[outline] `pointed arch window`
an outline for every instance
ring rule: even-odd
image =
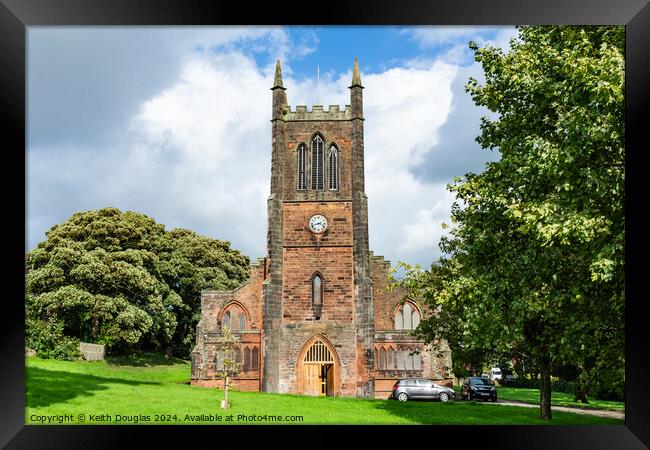
[[[229,304],[226,308],[223,314],[221,322],[223,327],[228,327],[232,331],[239,331],[247,329],[247,316],[245,311],[237,304]]]
[[[312,279],[312,304],[315,306],[322,306],[322,294],[323,290],[322,281],[320,274],[315,274]]]
[[[421,319],[420,313],[418,309],[415,305],[410,302],[405,302],[404,304],[396,309],[394,318],[395,322],[395,330],[415,330],[419,324]]]
[[[311,154],[312,158],[311,169],[311,190],[323,190],[324,184],[324,143],[320,135],[316,135],[312,141],[311,146]]]
[[[259,366],[259,351],[257,347],[254,347],[251,353],[251,370],[258,370]]]
[[[297,151],[297,190],[307,190],[306,167],[306,153],[307,153],[305,144],[300,144]]]
[[[328,155],[328,186],[329,190],[338,190],[338,186],[339,182],[338,177],[338,151],[336,147],[332,145],[329,150]]]

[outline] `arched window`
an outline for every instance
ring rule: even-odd
[[[254,347],[251,353],[251,370],[258,370],[259,366],[259,351],[257,347]]]
[[[403,306],[398,307],[395,312],[395,330],[415,330],[419,324],[421,319],[419,311],[415,305],[410,302],[405,302]]]
[[[400,349],[397,353],[397,369],[400,370],[404,370],[405,368],[405,351]]]
[[[414,364],[413,366],[414,370],[421,370],[422,368],[422,362],[421,353],[419,352],[415,353],[414,354]]]
[[[245,311],[237,304],[232,304],[227,306],[223,314],[222,319],[222,326],[227,327],[232,331],[239,331],[247,329],[247,320]]]
[[[383,347],[380,349],[379,364],[379,369],[381,370],[385,370],[386,368],[386,351]]]
[[[391,347],[388,351],[388,355],[387,368],[393,370],[396,368],[396,353],[395,349]]]
[[[315,274],[312,279],[312,304],[315,306],[322,306],[322,296],[323,292],[322,279],[319,274]]]
[[[412,370],[414,367],[414,355],[412,350],[411,349],[407,349],[406,354],[406,360],[405,369],[408,370]]]
[[[243,370],[248,372],[251,368],[250,350],[247,346],[244,350],[244,361]]]
[[[305,144],[300,144],[297,151],[297,190],[307,190],[306,171],[306,148]]]
[[[324,180],[324,143],[322,139],[319,135],[316,135],[311,144],[312,163],[311,166],[311,190],[323,190]]]
[[[338,152],[336,146],[332,145],[329,150],[328,159],[328,184],[329,190],[338,190]]]

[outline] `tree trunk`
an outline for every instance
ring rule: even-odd
[[[229,378],[230,377],[226,376],[224,384],[224,401],[225,403],[224,408],[227,409],[229,408],[228,398],[228,394]]]
[[[541,358],[540,365],[540,398],[541,420],[552,420],[551,403],[551,368],[550,359],[547,354]]]
[[[587,394],[581,382],[575,381],[574,389],[575,399],[574,397],[574,402],[580,402],[586,404],[590,403],[589,402],[587,398]]]

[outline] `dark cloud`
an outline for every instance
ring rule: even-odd
[[[479,77],[479,69],[475,66],[461,68],[451,86],[453,94],[451,109],[446,122],[439,128],[437,144],[431,147],[420,164],[410,169],[411,173],[419,180],[432,183],[451,182],[454,176],[461,176],[469,172],[478,172],[482,171],[486,162],[498,160],[500,156],[498,152],[481,148],[475,139],[480,134],[480,117],[485,116],[495,118],[494,114],[483,108],[478,108],[473,102],[469,93],[465,93],[465,86],[470,76]]]

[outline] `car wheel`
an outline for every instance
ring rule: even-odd
[[[442,392],[439,396],[440,401],[443,402],[447,402],[449,399],[449,394],[445,393],[447,392]]]
[[[403,392],[399,394],[397,398],[398,400],[404,402],[408,400],[408,397],[406,393]]]

